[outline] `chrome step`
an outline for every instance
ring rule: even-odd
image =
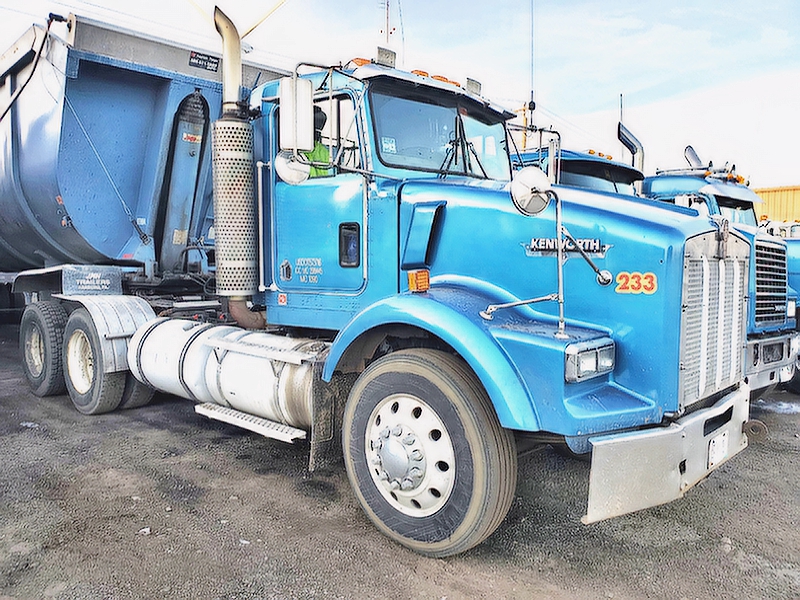
[[[307,435],[306,431],[263,418],[245,413],[228,407],[224,407],[213,403],[195,404],[195,412],[206,417],[240,427],[254,432],[266,437],[290,443],[297,439],[305,439]]]

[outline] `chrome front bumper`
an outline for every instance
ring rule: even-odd
[[[791,377],[791,369],[794,365],[797,358],[797,352],[798,342],[795,334],[783,334],[768,338],[748,341],[745,354],[745,379],[752,391],[763,390],[769,386],[784,382]]]
[[[750,388],[743,384],[735,391],[725,396],[714,405],[686,416],[667,426],[632,432],[599,436],[589,439],[593,447],[587,513],[581,520],[587,524],[666,503],[679,498],[689,489],[702,480],[712,471],[748,446],[748,441],[742,427],[748,421]]]

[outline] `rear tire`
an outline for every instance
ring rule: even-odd
[[[140,382],[128,371],[126,374],[124,389],[118,409],[130,409],[142,407],[148,405],[152,400],[155,394],[155,390]]]
[[[66,310],[61,304],[55,301],[43,301],[28,305],[24,310],[20,323],[19,344],[22,357],[23,370],[33,393],[40,397],[63,394],[66,389],[63,370],[62,349],[64,331],[68,317]]]
[[[64,371],[67,389],[74,405],[79,412],[89,415],[100,414],[112,411],[120,405],[125,387],[126,371],[104,373],[102,350],[98,333],[91,317],[86,309],[81,308],[74,311],[68,319],[64,334]]]
[[[516,489],[517,459],[514,435],[501,427],[490,401],[478,380],[462,361],[442,352],[425,349],[413,349],[390,354],[373,363],[357,380],[346,405],[343,426],[343,448],[348,477],[362,508],[379,530],[402,545],[427,556],[442,557],[465,551],[481,542],[498,527],[509,510]]]

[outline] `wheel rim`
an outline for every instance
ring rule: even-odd
[[[453,489],[455,480],[455,452],[446,428],[438,414],[426,403],[417,397],[397,394],[387,397],[376,406],[371,415],[366,432],[365,452],[371,476],[377,488],[385,499],[395,509],[404,514],[415,517],[424,517],[435,513],[445,505]]]
[[[80,330],[76,330],[72,334],[69,339],[67,346],[67,367],[69,378],[75,390],[80,394],[85,394],[90,391],[94,378],[93,354],[90,341],[84,332]]]
[[[44,343],[40,329],[33,325],[28,331],[25,340],[25,358],[28,369],[33,377],[39,377],[43,373],[45,356]]]

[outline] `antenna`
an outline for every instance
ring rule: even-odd
[[[534,32],[535,28],[535,0],[531,0],[530,9],[530,101],[528,107],[530,111],[530,124],[534,126],[535,93],[535,36]]]
[[[286,0],[279,0],[262,18],[257,21],[248,29],[241,35],[241,39],[243,39],[252,32],[259,26],[277,10],[284,4],[288,1]]]

